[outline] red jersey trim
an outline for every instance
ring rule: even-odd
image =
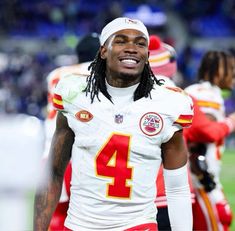
[[[63,110],[64,109],[63,105],[63,101],[61,96],[57,94],[55,94],[54,93],[53,98],[52,102],[53,100],[53,105],[56,109]]]
[[[191,125],[192,123],[193,115],[180,115],[178,119],[174,122],[174,124],[178,124],[182,126],[183,127],[187,127]]]

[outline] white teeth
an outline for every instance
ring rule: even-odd
[[[138,62],[136,60],[130,59],[123,59],[121,62],[128,64],[135,64]]]

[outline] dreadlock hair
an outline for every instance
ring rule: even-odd
[[[198,72],[198,79],[201,80],[207,80],[213,84],[214,78],[219,72],[220,65],[222,64],[224,68],[224,77],[227,76],[228,70],[228,66],[229,60],[231,57],[231,55],[230,54],[223,51],[209,51],[205,53],[200,64]]]
[[[86,95],[90,92],[91,103],[93,103],[95,96],[100,102],[99,96],[99,92],[102,92],[106,98],[107,98],[112,102],[111,96],[109,94],[107,90],[105,81],[106,71],[106,60],[102,59],[100,55],[100,51],[98,51],[94,59],[88,68],[88,70],[91,70],[90,74],[87,78],[87,85],[84,91]],[[162,80],[158,80],[153,73],[150,67],[149,63],[147,63],[144,67],[139,85],[138,86],[134,93],[134,101],[135,101],[143,97],[147,97],[150,96],[151,98],[151,91],[154,87],[155,82],[158,85],[163,85]]]

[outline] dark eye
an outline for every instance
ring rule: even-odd
[[[138,42],[135,44],[142,47],[146,47],[146,45],[147,47],[146,42]]]
[[[145,39],[141,38],[138,39],[137,38],[135,44],[140,47],[147,47],[147,41]]]
[[[122,39],[116,39],[114,42],[114,43],[119,44],[124,44],[126,42]]]

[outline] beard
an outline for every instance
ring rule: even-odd
[[[126,73],[120,72],[119,74],[119,78],[123,80],[133,81],[137,79],[139,79],[140,75],[141,74],[135,73],[137,74],[130,73]]]
[[[124,86],[130,86],[139,82],[140,82],[142,76],[140,72],[128,72],[128,70],[122,71],[116,72],[118,71],[113,71],[109,69],[106,73],[106,78],[110,80],[108,82],[111,84],[109,85],[115,86],[110,83],[114,83],[118,85],[121,84],[123,86],[124,83]]]
[[[131,73],[123,72],[119,72],[118,74],[118,78],[124,82],[128,83],[132,82],[137,83],[139,82],[141,78],[141,74],[139,73]]]

